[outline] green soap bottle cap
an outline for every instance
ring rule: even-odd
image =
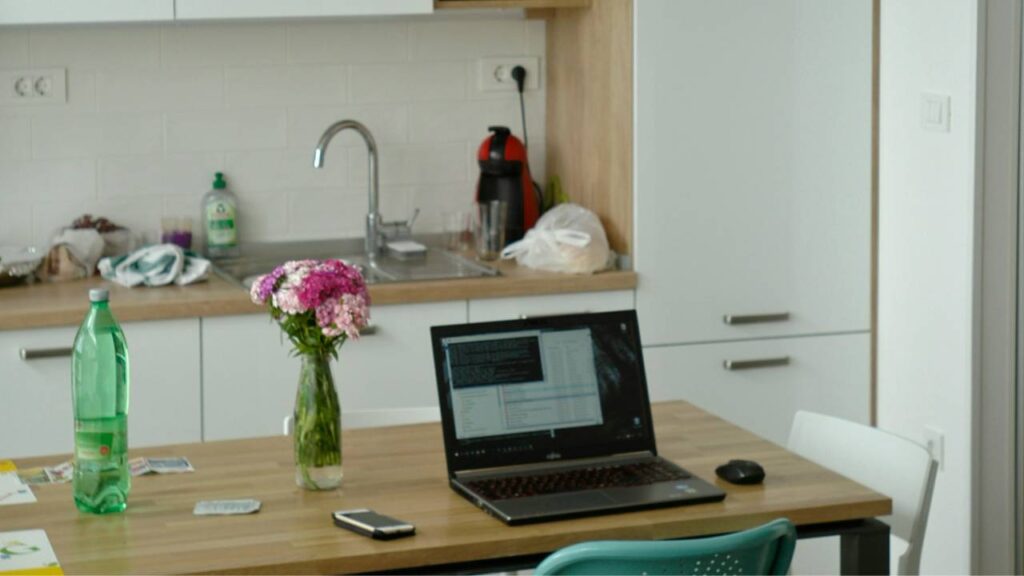
[[[223,176],[223,173],[217,172],[215,175],[215,179],[213,183],[213,189],[226,189],[226,183]]]

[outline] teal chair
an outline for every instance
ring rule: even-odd
[[[781,575],[787,574],[795,546],[796,530],[788,519],[778,519],[764,525],[741,532],[706,538],[670,541],[594,541],[569,546],[551,554],[536,568],[535,576],[573,575],[645,574],[710,575],[756,575],[760,574]]]

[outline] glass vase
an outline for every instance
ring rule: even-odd
[[[295,478],[298,485],[306,490],[329,490],[339,487],[342,479],[341,410],[330,366],[330,354],[301,354],[301,369],[295,405],[294,420],[294,449],[296,472]]]

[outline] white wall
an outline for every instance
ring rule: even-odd
[[[305,22],[37,27],[0,27],[0,68],[68,67],[68,103],[54,106],[0,106],[0,244],[35,243],[44,247],[52,230],[85,212],[106,216],[154,238],[162,216],[197,215],[200,197],[211,185],[213,172],[221,169],[240,198],[242,240],[361,236],[366,204],[366,150],[353,133],[332,142],[323,171],[311,168],[312,150],[327,124],[346,117],[364,121],[374,134],[380,147],[381,207],[386,220],[405,218],[414,207],[423,209],[417,231],[440,230],[442,210],[469,207],[478,173],[474,156],[488,125],[504,124],[521,134],[518,101],[514,93],[487,93],[477,90],[477,58],[485,56],[545,55],[545,22],[478,15],[474,16]],[[542,88],[527,95],[533,174],[543,179],[545,96]]]
[[[881,3],[880,216],[878,363],[878,426],[922,442],[924,426],[933,426],[945,432],[945,466],[939,473],[923,552],[922,573],[970,573],[971,459],[973,276],[975,186],[975,130],[978,27],[977,0],[887,0]],[[921,126],[921,92],[941,93],[951,96],[951,131],[926,131]]]

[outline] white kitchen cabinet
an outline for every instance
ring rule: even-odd
[[[652,401],[684,399],[727,420],[779,444],[785,445],[794,414],[801,409],[829,414],[861,423],[868,423],[870,409],[869,364],[869,336],[865,334],[769,339],[750,341],[644,348],[647,381]],[[788,359],[785,365],[755,367],[754,362],[781,364],[780,359]],[[727,369],[725,362],[731,362],[733,369]]]
[[[270,18],[342,16],[367,16],[429,14],[433,11],[433,0],[176,0],[176,19],[182,20]]]
[[[517,319],[524,317],[591,312],[602,312],[634,308],[634,294],[632,290],[615,291],[587,292],[581,293],[474,300],[469,300],[469,322],[480,322]]]
[[[666,344],[869,330],[871,151],[871,1],[778,0],[774,2],[645,0],[636,3],[636,241],[635,262],[640,278],[636,299],[645,344]],[[788,313],[788,321],[729,325],[723,317]]]
[[[300,360],[290,355],[290,345],[269,317],[258,315],[206,318],[202,322],[205,441],[281,434],[283,418],[293,412]],[[427,413],[438,404],[429,328],[433,325],[466,323],[466,301],[436,303],[378,306],[370,309],[376,333],[343,344],[338,361],[332,365],[343,413],[343,427],[347,427],[344,413],[377,414],[383,418],[391,411],[399,415]],[[360,418],[358,424],[364,426],[372,424]]]
[[[169,21],[174,20],[174,0],[4,0],[0,0],[0,25],[118,22],[146,22]]]
[[[129,445],[133,447],[201,441],[200,394],[199,319],[182,320],[126,323],[122,325],[128,345],[130,366]],[[21,350],[68,349],[73,343],[77,328],[62,327],[0,332],[0,449],[0,458],[22,457],[72,452],[73,448],[70,354],[51,358],[22,360]]]

